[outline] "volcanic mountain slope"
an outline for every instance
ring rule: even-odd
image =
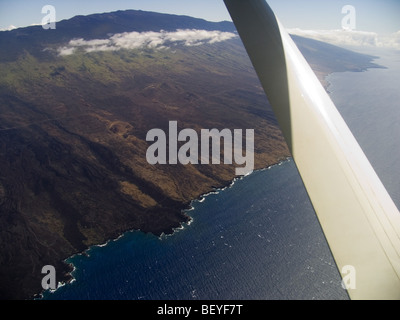
[[[1,246],[0,266],[0,297],[10,299],[28,298],[41,291],[41,268],[45,265],[55,265],[59,281],[67,279],[68,268],[61,260],[94,244],[103,243],[127,230],[136,229],[157,234],[168,233],[189,219],[181,212],[191,200],[216,187],[228,184],[235,176],[235,165],[149,165],[146,159],[147,142],[146,135],[150,129],[160,128],[167,132],[169,121],[177,121],[179,129],[255,129],[255,168],[266,167],[290,155],[255,73],[239,38],[232,35],[235,31],[232,23],[213,23],[187,17],[132,11],[121,12],[78,17],[58,23],[56,30],[44,30],[40,27],[31,27],[0,33],[0,239]],[[151,32],[164,36],[179,29],[192,30],[219,31],[218,36],[231,34],[227,39],[191,44],[170,41],[161,46],[149,46],[110,48],[112,37],[120,39],[132,32]],[[335,70],[339,65],[346,70],[357,70],[372,66],[370,57],[355,54],[317,42],[296,38],[311,64],[316,57],[320,74]],[[343,53],[340,62],[332,62],[338,51]]]

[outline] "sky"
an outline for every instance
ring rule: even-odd
[[[303,31],[320,30],[325,30],[325,40],[338,35],[329,35],[326,30],[342,30],[342,20],[345,16],[342,12],[342,8],[346,5],[352,5],[356,10],[356,25],[354,37],[358,39],[367,37],[367,42],[382,40],[371,39],[377,36],[385,38],[398,32],[394,41],[400,45],[400,0],[296,0],[268,0],[268,2],[284,26],[295,33],[302,35]],[[0,30],[6,30],[12,26],[16,27],[27,26],[34,24],[40,24],[45,14],[42,14],[42,7],[46,5],[53,5],[56,10],[56,21],[70,18],[76,15],[83,15],[129,9],[136,9],[191,16],[213,21],[231,20],[222,0],[112,0],[0,0]]]

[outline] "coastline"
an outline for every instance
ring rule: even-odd
[[[292,157],[286,157],[266,167],[253,170],[252,172],[246,175],[237,177],[230,181],[230,183],[225,186],[212,188],[213,190],[202,194],[198,197],[190,201],[187,209],[182,209],[182,212],[190,218],[188,222],[183,222],[181,226],[177,228],[175,228],[173,233],[169,234],[163,234],[158,237],[161,239],[168,236],[173,236],[177,232],[184,229],[185,225],[190,226],[194,219],[188,212],[195,210],[194,203],[201,203],[205,201],[207,197],[211,195],[215,195],[228,189],[233,187],[236,182],[242,180],[251,175],[257,172],[266,171],[264,170],[269,170],[274,167],[282,165],[283,163],[293,161]]]
[[[127,230],[118,235],[114,238],[109,239],[102,243],[89,246],[81,252],[78,252],[61,261],[67,271],[63,270],[64,275],[57,285],[57,289],[53,290],[43,290],[32,297],[32,300],[43,300],[47,291],[51,294],[55,292],[59,289],[73,283],[78,280],[75,278],[74,273],[76,272],[77,268],[70,260],[77,256],[83,255],[89,257],[90,257],[90,251],[94,248],[100,248],[105,247],[111,243],[116,242],[122,238],[127,234],[133,232],[141,232],[154,235],[161,241],[173,236],[178,232],[184,230],[193,223],[194,219],[188,212],[195,210],[194,203],[199,202],[204,202],[208,196],[222,192],[234,186],[235,182],[242,180],[257,172],[260,172],[271,169],[276,166],[279,166],[287,162],[293,161],[292,157],[287,156],[278,160],[274,163],[265,167],[259,168],[244,176],[235,177],[226,186],[215,187],[211,190],[200,195],[197,198],[193,199],[188,203],[182,206],[181,211],[182,215],[188,218],[187,220],[182,220],[178,227],[166,230],[158,235],[151,232],[145,232],[139,229],[138,230],[134,229]]]

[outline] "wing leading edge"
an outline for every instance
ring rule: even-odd
[[[355,272],[355,287],[348,288],[349,296],[353,299],[400,299],[400,213],[354,137],[318,79],[290,37],[281,25],[265,0],[224,0],[226,5],[274,111],[309,195],[339,270],[344,270],[350,265]]]

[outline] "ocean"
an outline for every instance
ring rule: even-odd
[[[360,53],[367,53],[380,57],[373,62],[387,68],[385,69],[370,69],[366,72],[358,73],[350,72],[330,74],[326,79],[332,84],[328,89],[332,99],[359,143],[396,205],[400,209],[400,92],[399,88],[400,80],[400,51],[379,49],[372,49]]]
[[[193,201],[192,209],[187,213],[194,219],[170,236],[158,237],[138,231],[127,232],[118,239],[101,246],[94,246],[84,253],[73,256],[66,261],[74,265],[74,281],[61,287],[53,293],[46,292],[43,299],[77,299],[188,300],[194,299],[209,300],[237,300],[332,299],[345,300],[349,297],[341,285],[340,275],[293,160],[289,160],[235,181],[232,186],[206,195],[202,199]],[[399,136],[399,82],[400,60],[397,53],[389,52],[374,53],[383,57],[375,62],[384,66],[388,69],[371,69],[362,73],[336,73],[329,76],[331,96],[340,111],[398,206],[399,202],[400,179],[398,165],[400,159]]]

